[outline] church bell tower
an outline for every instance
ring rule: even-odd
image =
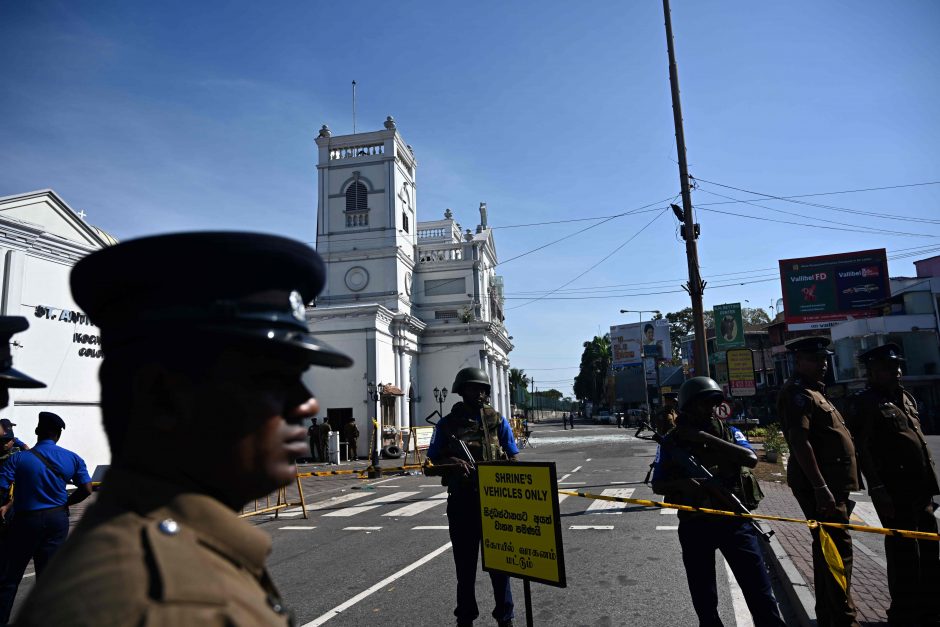
[[[399,134],[394,119],[389,115],[384,124],[384,130],[335,136],[325,124],[316,140],[318,148],[318,206],[316,248],[326,263],[327,279],[325,287],[317,302],[321,306],[353,305],[359,303],[378,303],[393,311],[410,313],[412,281],[415,263],[417,239],[415,174],[417,163],[412,149]]]

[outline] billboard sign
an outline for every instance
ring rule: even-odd
[[[885,249],[872,250],[804,258],[780,260],[779,264],[786,322],[789,330],[805,330],[829,327],[848,319],[878,316],[878,311],[873,309],[874,303],[890,297],[890,292],[887,261]]]
[[[612,359],[612,366],[616,368],[633,364],[642,364],[644,355],[651,357],[672,358],[672,351],[668,321],[664,319],[643,322],[611,326],[610,331]]]
[[[723,351],[733,348],[740,348],[745,346],[744,328],[741,307],[740,303],[727,303],[729,304],[716,305],[713,309],[714,320],[716,332],[716,343],[718,351]]]
[[[734,396],[754,396],[756,392],[756,386],[754,368],[753,354],[751,349],[734,349],[727,351],[727,367],[730,393]]]

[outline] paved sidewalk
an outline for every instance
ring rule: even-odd
[[[815,624],[813,573],[810,530],[805,526],[793,523],[762,521],[762,525],[773,529],[782,554],[776,559],[771,559],[791,595],[790,602],[803,607],[796,608],[806,624]],[[854,558],[853,575],[851,584],[853,596],[858,609],[858,620],[863,625],[887,625],[886,612],[890,604],[885,567],[883,561],[876,555],[870,555],[859,548],[857,541],[853,552]],[[798,518],[803,518],[803,514],[786,483],[761,482],[765,497],[756,513]],[[852,531],[853,540],[863,535],[866,544],[883,543],[883,536]],[[865,521],[853,515],[853,524],[870,524],[874,521]]]

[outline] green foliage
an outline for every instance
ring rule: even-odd
[[[782,454],[787,453],[789,449],[786,441],[780,429],[779,424],[775,423],[767,426],[764,442],[764,451],[776,451]]]
[[[517,388],[527,389],[530,381],[529,377],[525,375],[524,370],[516,368],[511,368],[509,374],[509,383],[514,399],[515,397]]]
[[[575,397],[580,400],[589,400],[599,405],[603,400],[606,382],[611,362],[611,346],[609,333],[602,336],[596,336],[590,341],[583,343],[584,350],[582,354],[579,372],[574,381],[574,389]]]
[[[767,429],[763,427],[754,427],[749,429],[747,434],[749,439],[754,438],[765,438],[767,434]]]

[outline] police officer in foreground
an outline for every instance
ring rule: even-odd
[[[310,365],[349,367],[352,359],[313,338],[305,322],[305,307],[323,287],[325,266],[310,247],[287,238],[251,233],[182,233],[132,240],[94,253],[77,263],[70,276],[74,300],[100,329],[105,357],[100,372],[103,422],[113,460],[97,498],[31,593],[18,616],[18,625],[252,625],[287,625],[293,622],[264,566],[272,542],[266,534],[237,516],[247,502],[268,494],[296,479],[296,459],[309,455],[304,423],[319,407],[301,378]]]
[[[867,368],[868,387],[850,398],[846,410],[846,417],[855,439],[859,460],[874,505],[883,527],[935,533],[938,528],[932,496],[940,494],[935,467],[922,433],[915,398],[901,386],[901,364],[904,360],[897,344],[887,343],[864,352],[857,357]],[[889,592],[892,597],[888,617],[890,625],[940,625],[940,549],[937,542],[885,536],[885,547]]]
[[[92,493],[92,484],[84,460],[75,453],[57,445],[66,423],[58,414],[44,411],[39,413],[36,431],[37,443],[30,451],[12,456],[0,471],[0,494],[6,496],[11,486],[15,484],[13,500],[0,507],[0,515],[6,517],[11,505],[13,509],[13,518],[8,530],[0,566],[0,624],[7,624],[17,591],[28,563],[32,560],[38,577],[42,577],[49,562],[67,537],[69,528],[69,506],[82,502]],[[66,487],[70,483],[77,487],[69,494]]]
[[[449,414],[441,419],[436,426],[427,454],[428,458],[433,464],[446,467],[441,482],[448,487],[447,513],[457,577],[457,605],[454,612],[458,627],[470,627],[479,614],[474,590],[482,537],[479,496],[476,477],[464,448],[471,454],[473,463],[481,461],[515,460],[518,451],[509,422],[487,403],[491,387],[489,377],[482,369],[470,367],[459,370],[450,391],[461,396],[462,401],[455,404]],[[492,613],[499,627],[513,627],[514,608],[509,576],[491,571],[490,576],[495,599],[495,607]]]
[[[748,507],[756,507],[754,489],[749,483],[747,469],[757,466],[757,457],[743,434],[732,432],[714,416],[714,408],[723,401],[723,392],[715,381],[707,377],[694,377],[683,384],[678,394],[679,413],[676,424],[658,449],[653,473],[652,488],[656,493],[665,495],[666,502],[731,511],[741,511],[727,493],[733,494]],[[704,627],[720,626],[715,565],[715,550],[721,551],[742,591],[756,626],[784,626],[762,554],[758,532],[750,520],[680,511],[678,534],[691,597],[700,625]],[[687,459],[690,454],[715,477],[711,481],[689,466]]]
[[[793,376],[785,382],[778,394],[777,409],[784,435],[792,453],[787,472],[788,483],[807,519],[848,524],[853,504],[849,499],[849,493],[859,488],[860,482],[853,439],[840,413],[826,397],[824,382],[830,354],[827,337],[807,337],[788,341],[785,346],[793,354],[795,371]],[[852,542],[847,530],[828,527],[826,531],[835,544],[845,568],[846,586],[845,591],[831,572],[823,555],[817,529],[812,530],[812,545],[817,621],[820,627],[849,625],[858,626],[855,606],[851,593],[851,577],[853,557]]]
[[[671,429],[675,427],[678,416],[678,393],[672,392],[667,392],[662,395],[663,399],[663,406],[657,413],[654,428],[659,435],[666,435]]]

